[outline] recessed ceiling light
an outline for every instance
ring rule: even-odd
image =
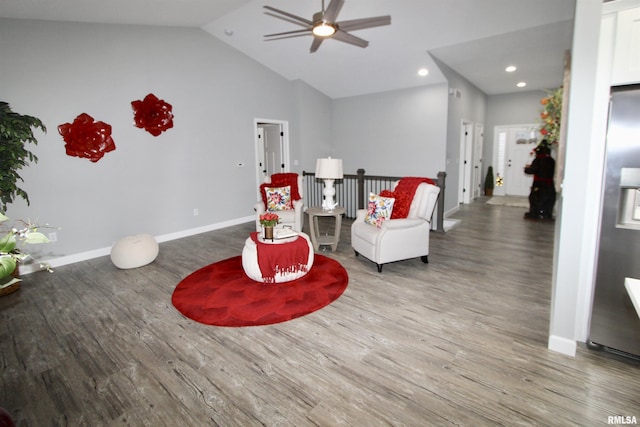
[[[505,67],[505,71],[511,73],[509,72],[513,72],[517,70],[517,67],[513,65],[512,65]]]
[[[426,76],[430,73],[429,72],[427,68],[422,68],[418,70],[418,75],[421,76]]]
[[[517,82],[517,87],[522,88],[526,86],[528,84],[525,82],[519,82],[518,84]]]

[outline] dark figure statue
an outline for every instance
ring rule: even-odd
[[[533,183],[529,197],[530,211],[524,214],[525,219],[534,219],[553,220],[552,215],[556,199],[556,192],[553,178],[555,171],[555,161],[551,156],[550,146],[547,140],[543,140],[536,148],[536,157],[530,165],[525,165],[524,173],[534,175]]]

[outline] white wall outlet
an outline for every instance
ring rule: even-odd
[[[194,208],[193,210],[193,214],[194,216],[198,216],[199,214],[199,210],[198,208]]]
[[[57,233],[55,232],[51,232],[48,234],[48,238],[50,242],[56,242],[57,240]]]

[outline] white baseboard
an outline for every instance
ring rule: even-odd
[[[551,335],[548,340],[548,349],[568,356],[575,357],[577,348],[577,344],[575,340],[572,340],[565,338],[553,335]]]
[[[443,223],[443,225],[445,232],[448,231],[449,231],[458,225],[461,221],[462,220],[454,219],[445,219]]]
[[[225,228],[236,225],[242,224],[256,220],[255,216],[248,216],[246,217],[231,220],[195,228],[167,234],[158,236],[156,236],[156,239],[159,243],[178,239],[207,232]]]
[[[456,206],[452,208],[444,213],[444,218],[446,218],[449,216],[454,214],[458,212],[460,208],[459,209],[459,205],[456,205]]]
[[[256,220],[254,215],[245,217],[185,230],[177,232],[156,236],[154,237],[158,243],[174,240],[199,234],[249,222]],[[104,256],[110,255],[111,250],[110,246],[65,256],[43,261],[48,264],[53,268],[88,260]],[[42,270],[39,263],[20,265],[20,275],[27,274]]]

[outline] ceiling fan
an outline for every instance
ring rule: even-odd
[[[312,21],[269,6],[263,6],[269,11],[264,13],[266,14],[303,27],[304,29],[271,34],[264,36],[267,41],[311,35],[314,37],[310,50],[311,53],[315,53],[325,39],[330,38],[364,48],[368,46],[369,42],[361,38],[352,35],[348,31],[357,30],[379,26],[390,25],[391,21],[390,15],[342,21],[338,23],[336,20],[345,0],[331,0],[327,8],[324,7],[324,0],[322,0],[322,11],[313,14]]]

